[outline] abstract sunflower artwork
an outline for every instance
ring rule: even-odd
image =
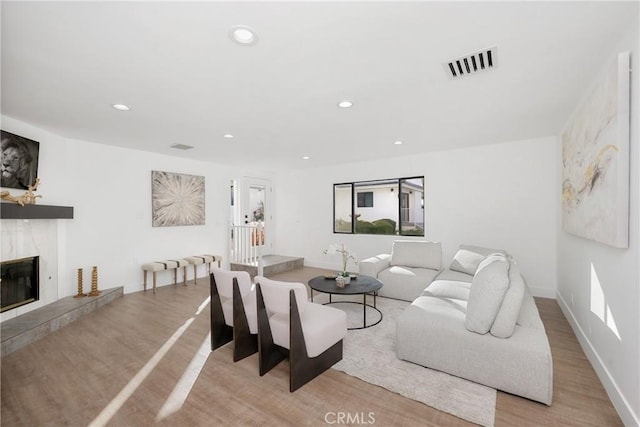
[[[152,171],[152,227],[180,226],[185,225],[205,225],[205,176],[199,176],[158,171]]]

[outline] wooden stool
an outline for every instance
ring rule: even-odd
[[[221,266],[222,256],[218,255],[204,255],[210,257],[214,258],[213,259],[212,262],[217,262],[217,265],[219,269]],[[211,273],[210,264],[209,266],[209,274]]]
[[[193,265],[194,273],[194,284],[197,284],[197,265],[202,264],[206,264],[207,266],[208,275],[212,274],[211,273],[211,263],[217,261],[219,268],[221,265],[222,256],[216,255],[201,255],[197,256],[184,257],[189,263]]]
[[[155,295],[157,282],[157,272],[164,270],[174,270],[174,285],[177,284],[177,272],[179,268],[183,268],[183,282],[186,287],[187,273],[187,266],[189,263],[183,259],[179,259],[175,260],[166,260],[158,262],[154,262],[143,264],[142,268],[144,272],[144,289],[146,292],[147,286],[147,272],[151,271],[153,274],[153,292]]]

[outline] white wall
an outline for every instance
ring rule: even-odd
[[[632,61],[631,85],[630,180],[630,236],[628,249],[618,249],[562,232],[561,216],[558,216],[558,300],[591,362],[608,392],[625,425],[640,425],[640,271],[639,184],[640,152],[638,127],[639,73],[638,19],[604,64],[603,68],[617,56],[617,52],[630,50]],[[559,190],[562,184],[558,179],[556,186]]]
[[[61,255],[64,261],[59,269],[59,298],[75,294],[77,290],[76,268],[85,268],[85,290],[90,287],[90,267],[98,265],[100,289],[123,286],[126,292],[142,290],[142,275],[141,264],[152,261],[208,253],[221,255],[227,259],[229,207],[229,184],[231,179],[241,177],[243,172],[222,165],[62,138],[46,131],[8,117],[2,117],[2,129],[40,142],[39,175],[41,183],[37,193],[44,195],[39,204],[74,206],[74,219],[66,220],[66,234],[61,236],[66,253]],[[151,226],[151,170],[158,170],[205,176],[206,194],[206,226],[165,227],[155,228]],[[173,275],[168,272],[158,274],[159,284],[173,283]],[[205,275],[205,268],[201,266],[200,277]],[[191,280],[193,272],[192,267],[188,272]]]
[[[333,203],[332,196],[334,183],[425,175],[425,239],[442,242],[444,262],[447,266],[459,244],[466,243],[506,249],[516,258],[534,294],[554,298],[556,291],[556,216],[559,206],[557,169],[552,166],[558,161],[557,137],[496,144],[474,148],[428,153],[413,156],[295,171],[282,172],[277,176],[276,253],[304,257],[307,265],[330,268],[339,268],[339,261],[321,253],[330,243],[344,243],[361,258],[390,251],[394,236],[332,234]]]
[[[362,215],[356,219],[370,222],[381,219],[393,219],[396,223],[396,227],[399,227],[398,210],[398,186],[396,185],[391,192],[391,186],[381,188],[377,187],[357,187],[355,192],[354,201],[356,203],[355,208],[356,215]],[[373,207],[357,207],[357,193],[362,192],[369,192],[373,192]]]

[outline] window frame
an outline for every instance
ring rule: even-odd
[[[343,183],[339,183],[333,184],[333,234],[354,234],[354,220],[353,222],[354,214],[354,205],[353,200],[354,186],[354,182],[347,182]],[[336,188],[346,186],[349,184],[351,193],[350,200],[352,200],[351,207],[351,232],[345,231],[336,231]]]
[[[356,233],[356,220],[355,216],[356,206],[358,202],[356,188],[356,184],[360,184],[381,181],[396,181],[398,190],[397,203],[398,222],[397,220],[397,231],[392,235],[397,236],[405,236],[424,237],[426,232],[425,222],[426,223],[424,206],[425,180],[424,174],[421,176],[413,176],[396,178],[382,179],[375,179],[363,181],[343,182],[333,184],[333,224],[332,228],[334,234],[371,235],[378,235],[367,233]],[[403,232],[402,221],[402,205],[401,198],[403,182],[415,179],[422,179],[422,200],[420,208],[422,213],[422,235]],[[351,231],[337,231],[336,226],[336,189],[340,187],[345,187],[350,185],[351,197],[350,195],[351,205]]]

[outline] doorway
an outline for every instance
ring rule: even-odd
[[[247,225],[262,225],[263,231],[262,236],[257,236],[256,241],[262,242],[262,254],[267,255],[272,253],[273,243],[273,219],[272,210],[273,190],[271,180],[249,177],[245,177],[242,194],[242,206],[241,223]]]

